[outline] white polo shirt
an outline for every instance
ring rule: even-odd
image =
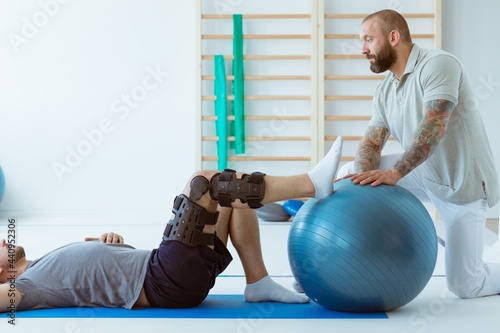
[[[452,113],[446,133],[431,156],[416,169],[427,189],[442,199],[457,204],[463,204],[486,198],[490,207],[494,206],[499,200],[499,184],[491,149],[470,82],[463,66],[456,57],[442,50],[424,49],[414,44],[407,63],[405,71],[399,81],[391,72],[376,90],[373,102],[373,115],[369,125],[386,128],[401,144],[404,150],[408,150],[414,141],[414,131],[424,117],[424,103],[432,100],[443,99],[453,102],[456,106]]]

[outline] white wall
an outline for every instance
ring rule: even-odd
[[[496,0],[479,0],[475,1],[465,0],[442,0],[443,14],[443,37],[442,48],[457,55],[467,68],[479,103],[482,115],[497,164],[497,169],[500,176],[500,114],[499,110],[500,100],[500,64],[498,60],[500,52],[500,44],[495,41],[493,35],[500,30],[500,22],[497,17],[500,12],[500,2]],[[493,218],[499,218],[499,205],[490,210],[489,216]]]
[[[185,181],[195,168],[195,1],[139,0],[104,1],[90,0],[0,0],[0,163],[7,177],[7,192],[0,206],[0,216],[22,215],[69,216],[80,215],[116,217],[146,216],[162,223],[170,209],[172,198],[182,190]],[[498,1],[443,0],[443,47],[459,56],[467,66],[477,91],[491,144],[499,145],[498,117],[500,69],[497,58],[500,50],[491,35],[500,28],[495,16],[500,10]],[[242,2],[220,0],[228,8]],[[498,206],[489,215],[498,217]],[[499,151],[496,147],[495,158],[500,161]],[[394,1],[388,1],[388,6],[394,6]]]
[[[0,0],[0,6],[0,157],[7,181],[7,191],[0,208],[21,215],[26,211],[50,214],[73,214],[81,210],[93,212],[111,211],[133,213],[159,211],[170,211],[172,198],[182,190],[195,165],[195,103],[194,99],[195,53],[195,1],[131,0],[110,1],[84,0]]]

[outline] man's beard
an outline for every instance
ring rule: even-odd
[[[21,246],[16,246],[15,261],[16,263],[21,259],[25,258],[25,251],[23,247]]]
[[[15,252],[14,257],[10,256],[1,260],[0,263],[0,267],[4,268],[12,267],[13,263],[13,260],[12,262],[13,259],[15,264],[16,263],[20,260],[24,258],[25,258],[25,251],[23,247],[21,246],[17,246],[14,248]]]
[[[392,48],[389,43],[385,43],[378,55],[367,55],[367,59],[374,59],[374,61],[370,63],[370,70],[375,73],[381,73],[387,71],[396,61],[397,57],[395,52]]]

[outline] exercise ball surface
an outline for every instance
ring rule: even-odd
[[[304,203],[304,201],[291,199],[292,200],[287,200],[283,205],[284,210],[289,214],[292,216],[295,216],[300,209]]]
[[[424,289],[433,273],[437,256],[437,237],[432,218],[419,200],[407,190],[399,186],[380,185],[375,187],[368,185],[354,185],[349,178],[335,183],[335,192],[324,200],[309,199],[297,213],[290,228],[288,240],[288,254],[291,268],[297,281],[312,300],[328,309],[347,312],[380,312],[394,310],[410,302]]]

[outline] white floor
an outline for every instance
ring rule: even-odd
[[[297,320],[265,319],[264,313],[253,313],[250,318],[201,320],[185,319],[101,319],[91,318],[69,319],[17,319],[17,326],[8,325],[8,317],[0,317],[0,332],[48,332],[52,333],[115,332],[155,332],[245,332],[308,332],[312,329],[316,332],[396,332],[400,333],[427,332],[500,332],[500,297],[494,296],[468,300],[458,299],[447,290],[445,283],[443,263],[444,250],[441,245],[434,275],[424,291],[414,300],[405,306],[388,314],[389,319],[365,319],[359,320],[343,319]],[[155,224],[136,225],[119,223],[83,223],[69,226],[64,223],[24,221],[17,231],[27,248],[28,257],[33,258],[59,245],[110,230],[120,232],[137,247],[154,247],[163,229],[163,225]],[[292,280],[286,255],[286,238],[289,223],[263,223],[261,227],[263,251],[268,269],[276,281],[290,288]],[[236,260],[219,279],[211,293],[217,294],[241,294],[245,284],[240,263]],[[493,250],[492,245],[499,239],[493,232],[486,230],[485,258],[494,261],[500,261],[500,253]],[[437,222],[438,234],[441,226]]]

